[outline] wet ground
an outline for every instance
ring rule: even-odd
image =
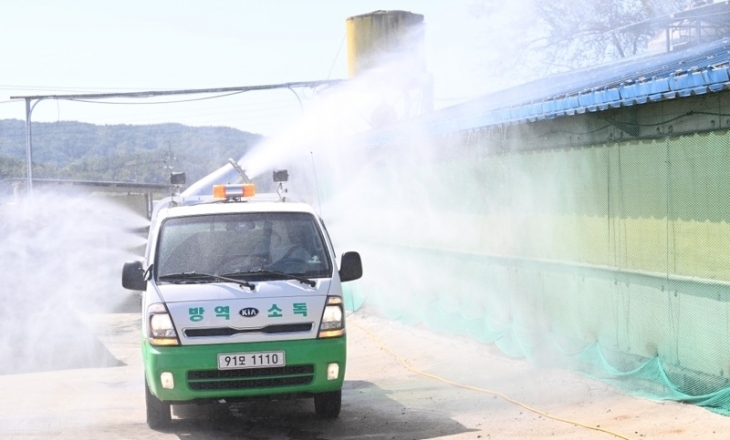
[[[608,385],[565,370],[534,369],[524,360],[507,358],[493,347],[458,337],[439,336],[424,329],[407,327],[362,311],[348,317],[348,360],[341,417],[329,422],[316,418],[311,400],[248,403],[231,406],[175,406],[173,426],[164,432],[148,429],[145,420],[141,357],[139,347],[140,316],[133,296],[114,313],[98,313],[75,317],[73,334],[80,334],[88,349],[83,356],[97,357],[99,364],[90,363],[22,372],[20,365],[0,376],[0,386],[4,393],[0,405],[0,438],[21,439],[187,439],[196,440],[221,439],[496,439],[507,438],[556,439],[631,438],[641,439],[726,438],[730,427],[730,419],[697,407],[669,402],[656,402],[629,396]]]

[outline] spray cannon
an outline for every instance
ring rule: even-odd
[[[243,183],[250,184],[252,183],[251,179],[248,177],[245,171],[234,159],[230,158],[229,157],[228,161],[230,165],[234,168],[239,175],[243,181]]]
[[[207,196],[212,194],[214,198],[233,199],[246,199],[255,196],[255,186],[242,167],[233,159],[229,158],[228,163],[231,167],[225,166],[221,168],[193,184],[183,193],[183,197],[190,197]]]
[[[276,191],[282,202],[286,200],[285,194],[289,191],[284,187],[284,183],[287,182],[289,177],[288,170],[274,170],[272,176],[273,180],[277,185]],[[252,180],[247,175],[244,169],[236,161],[229,157],[228,162],[234,168],[241,178],[243,182],[243,186],[251,185],[251,191],[255,193]]]
[[[212,193],[215,198],[226,198],[247,199],[253,197],[256,193],[255,185],[253,181],[239,163],[233,159],[229,157],[228,164],[224,166],[200,180],[192,184],[181,194],[183,198],[209,197]],[[287,170],[275,170],[273,173],[273,180],[277,185],[276,191],[281,201],[286,201],[285,194],[289,191],[284,187],[284,183],[288,181],[289,176]]]
[[[242,183],[230,184],[217,184],[213,185],[212,190],[213,197],[217,199],[232,199],[243,200],[253,198],[256,194],[256,190],[255,185],[252,180],[248,177],[244,169],[236,162],[232,159],[229,159],[229,164],[235,169],[239,176]],[[284,187],[284,182],[288,181],[288,170],[273,170],[273,180],[277,185],[276,192],[282,202],[286,201],[286,194],[289,190]]]

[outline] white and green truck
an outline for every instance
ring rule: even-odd
[[[218,402],[226,403],[255,399],[314,398],[315,413],[324,418],[338,418],[346,364],[346,338],[342,283],[362,277],[362,264],[358,252],[345,252],[338,261],[323,221],[309,205],[289,201],[277,195],[256,195],[253,183],[214,186],[212,197],[174,197],[159,206],[152,216],[144,261],[129,261],[123,266],[122,283],[126,289],[142,291],[142,348],[145,378],[147,421],[151,428],[163,428],[171,424],[171,404]]]

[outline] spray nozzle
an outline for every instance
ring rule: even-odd
[[[253,183],[247,175],[245,171],[236,161],[229,157],[228,161],[231,166],[236,170],[243,180],[243,183]]]

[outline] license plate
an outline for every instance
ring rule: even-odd
[[[285,366],[285,351],[276,351],[272,352],[231,353],[218,354],[218,370],[238,369]]]

